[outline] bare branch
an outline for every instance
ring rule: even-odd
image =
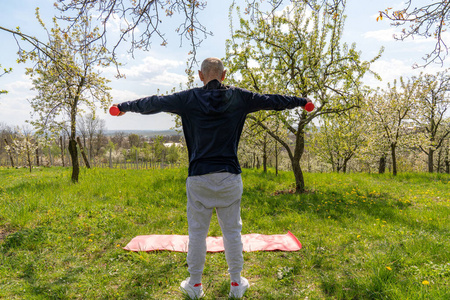
[[[443,34],[448,29],[450,18],[450,2],[446,0],[439,1],[419,7],[412,7],[412,0],[408,0],[402,10],[394,10],[388,7],[385,11],[381,11],[377,20],[381,20],[385,17],[392,21],[391,25],[402,29],[401,34],[394,36],[395,39],[403,41],[409,38],[414,39],[415,37],[432,38],[436,40],[434,49],[423,57],[424,65],[415,64],[415,67],[425,67],[432,63],[438,63],[442,65],[448,53],[448,47]]]
[[[108,0],[104,1],[90,0],[73,0],[67,1],[61,0],[57,0],[56,6],[63,14],[61,19],[69,22],[75,24],[80,21],[81,16],[99,13],[98,21],[103,25],[102,31],[99,37],[106,48],[107,37],[107,26],[115,16],[118,16],[125,26],[121,31],[119,38],[115,41],[111,51],[112,54],[115,58],[118,47],[125,42],[130,42],[129,52],[133,54],[136,49],[148,50],[155,40],[160,40],[160,44],[164,46],[168,44],[165,34],[160,27],[164,23],[173,23],[172,15],[179,14],[183,19],[179,25],[174,27],[174,29],[180,37],[180,44],[185,40],[189,41],[191,49],[192,61],[196,60],[196,51],[200,44],[209,35],[213,35],[202,24],[198,18],[198,12],[204,10],[207,4],[205,2],[197,0],[177,0],[173,1],[155,0],[129,1],[123,0]]]

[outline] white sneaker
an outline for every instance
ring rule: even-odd
[[[242,298],[246,290],[248,289],[249,285],[248,281],[246,278],[242,277],[240,279],[240,283],[235,282],[231,282],[230,292],[229,297],[234,298],[238,298],[238,299]]]
[[[198,299],[204,297],[204,295],[202,285],[203,284],[199,283],[192,285],[190,283],[190,277],[187,278],[187,279],[182,282],[180,286],[180,290],[185,294],[191,299]]]

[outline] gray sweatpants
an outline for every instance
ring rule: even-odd
[[[206,239],[214,207],[215,208],[220,226],[222,231],[226,258],[228,266],[228,272],[233,275],[241,273],[243,266],[243,260],[241,234],[242,224],[240,214],[240,206],[243,188],[241,175],[222,172],[188,177],[186,182],[187,198],[187,212],[189,232],[189,244],[187,258],[188,270],[192,277],[202,276],[206,255]]]

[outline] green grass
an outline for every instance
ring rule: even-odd
[[[308,193],[300,195],[278,192],[290,190],[294,179],[292,173],[263,174],[258,170],[244,170],[244,192],[242,204],[243,233],[280,234],[290,231],[296,235],[304,246],[299,252],[260,252],[246,253],[243,275],[249,279],[251,287],[246,294],[246,299],[341,299],[450,299],[450,176],[439,174],[400,174],[396,177],[389,175],[351,174],[305,174]],[[0,298],[11,299],[184,299],[178,285],[187,277],[186,254],[169,252],[132,253],[122,249],[135,235],[152,234],[187,234],[185,183],[187,169],[153,170],[82,169],[79,184],[70,184],[70,169],[46,168],[33,170],[31,174],[25,169],[0,169]],[[208,299],[227,299],[229,282],[226,263],[223,253],[207,254],[203,285]],[[222,235],[217,220],[214,215],[209,235]]]

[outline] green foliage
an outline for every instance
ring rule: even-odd
[[[166,147],[167,149],[166,160],[171,163],[176,163],[178,160],[180,156],[176,145],[174,144],[173,143],[170,147]]]
[[[164,159],[166,151],[166,147],[164,145],[164,137],[162,136],[157,136],[154,140],[153,145],[153,149],[155,157],[157,160],[161,160],[162,161]]]
[[[314,97],[316,104],[316,111],[330,113],[345,109],[349,109],[362,100],[362,90],[361,79],[369,70],[370,64],[381,56],[377,55],[372,61],[363,61],[354,44],[350,46],[341,42],[345,19],[341,6],[332,11],[324,10],[310,11],[307,4],[297,2],[286,8],[281,14],[256,11],[254,18],[246,19],[238,12],[240,23],[240,28],[234,31],[232,39],[227,41],[227,55],[226,60],[232,80],[244,87],[262,93],[276,93],[308,97]]]
[[[441,148],[447,157],[450,150],[449,146],[445,147],[448,142],[450,135],[450,119],[447,114],[450,108],[449,91],[450,77],[447,70],[435,74],[421,74],[413,79],[418,80],[418,87],[420,91],[420,96],[415,99],[415,109],[409,116],[414,122],[418,132],[419,137],[416,143],[419,148],[428,156],[428,172],[434,172],[434,153]]]
[[[12,72],[12,68],[3,68],[3,71],[1,71],[2,67],[0,63],[0,77],[2,77],[2,76],[11,72]],[[4,90],[0,90],[0,95],[3,94],[5,94],[9,92],[5,90]]]
[[[13,153],[22,158],[23,160],[29,168],[30,172],[32,171],[33,158],[36,150],[38,146],[37,143],[37,138],[33,137],[31,133],[24,130],[18,130],[16,136],[11,145],[6,145],[5,150],[9,153]]]
[[[397,154],[398,148],[410,146],[414,145],[413,139],[414,135],[408,134],[412,131],[408,125],[409,119],[415,105],[415,99],[419,98],[420,93],[419,86],[420,81],[416,78],[405,80],[401,77],[399,81],[395,80],[393,84],[389,84],[386,90],[377,89],[369,98],[368,105],[368,112],[370,116],[369,123],[372,124],[370,133],[371,137],[368,142],[374,144],[374,148],[387,147],[380,151],[385,152],[390,151],[392,159],[393,170],[393,174],[397,175]]]
[[[243,233],[280,234],[290,231],[298,237],[303,246],[299,252],[258,252],[244,253],[245,262],[243,275],[249,279],[251,286],[246,295],[247,299],[431,299],[447,299],[450,295],[449,249],[450,176],[446,174],[401,173],[397,176],[360,174],[307,174],[308,194],[290,194],[293,174],[282,171],[277,177],[270,168],[267,174],[254,170],[243,170],[244,192],[242,203]],[[60,299],[183,299],[178,285],[188,276],[185,253],[164,252],[132,253],[121,250],[134,236],[149,234],[187,234],[185,182],[187,169],[155,170],[83,169],[79,184],[71,184],[69,170],[61,168],[42,168],[30,174],[24,169],[0,169],[0,298],[41,299],[55,298]],[[203,283],[207,300],[227,298],[229,283],[224,253],[209,253],[207,257]],[[222,235],[217,219],[213,216],[209,236]]]
[[[76,141],[77,115],[83,111],[81,107],[87,107],[95,118],[96,103],[106,110],[112,100],[107,84],[109,80],[100,76],[100,71],[96,68],[109,66],[114,60],[109,57],[105,47],[97,44],[101,38],[98,27],[92,29],[91,22],[91,17],[83,16],[77,18],[78,22],[63,30],[59,25],[55,16],[53,20],[53,28],[47,29],[39,14],[39,8],[36,8],[36,17],[43,28],[47,33],[49,40],[46,47],[52,51],[46,52],[30,51],[32,52],[19,51],[19,62],[30,60],[35,63],[33,68],[26,68],[26,74],[31,77],[34,88],[37,92],[37,96],[30,101],[36,119],[30,122],[37,129],[39,134],[52,135],[54,136],[62,130],[69,130],[69,148],[72,164],[72,181],[77,183],[79,174],[79,167]]]
[[[136,134],[131,134],[128,136],[128,140],[131,148],[135,147],[139,147],[141,143],[140,138],[140,136]]]
[[[343,171],[345,174],[349,160],[357,154],[358,149],[362,147],[366,141],[367,137],[365,134],[367,131],[367,119],[363,109],[353,109],[337,114],[333,114],[327,115],[322,118],[312,134],[312,144],[314,145],[311,150],[319,156],[322,161],[331,164],[332,170],[338,172]]]
[[[380,57],[381,53],[370,61],[363,61],[354,44],[350,46],[341,42],[345,19],[343,12],[345,5],[335,2],[336,6],[331,10],[318,6],[316,10],[311,10],[307,2],[294,2],[280,13],[271,12],[267,13],[255,8],[250,18],[243,16],[238,7],[239,29],[233,31],[231,39],[227,41],[226,64],[230,72],[230,82],[253,91],[264,94],[283,94],[312,98],[317,108],[308,114],[299,107],[291,111],[275,112],[261,112],[250,115],[250,129],[254,123],[267,132],[284,147],[288,154],[295,177],[297,192],[304,192],[305,185],[300,164],[305,145],[305,130],[308,124],[321,115],[339,113],[356,107],[362,102],[366,89],[362,84],[362,78],[369,70],[370,64]],[[291,133],[295,137],[294,148],[285,140],[286,132]],[[277,130],[279,124],[283,124],[283,130]],[[246,9],[245,14],[250,13]]]
[[[30,101],[36,119],[30,123],[42,132],[58,132],[65,128],[70,128],[71,135],[75,134],[77,114],[82,112],[81,106],[87,107],[95,118],[96,102],[105,109],[110,105],[111,97],[109,93],[108,80],[100,76],[99,67],[108,67],[113,60],[108,56],[105,48],[95,44],[99,37],[99,28],[91,28],[91,18],[83,17],[73,27],[66,29],[60,27],[55,17],[53,21],[53,28],[47,29],[39,14],[38,8],[35,15],[46,32],[47,31],[49,40],[46,46],[53,51],[40,55],[36,52],[21,53],[19,61],[24,62],[30,60],[35,63],[34,68],[26,68],[26,74],[31,77],[34,88],[37,92],[37,96]]]

